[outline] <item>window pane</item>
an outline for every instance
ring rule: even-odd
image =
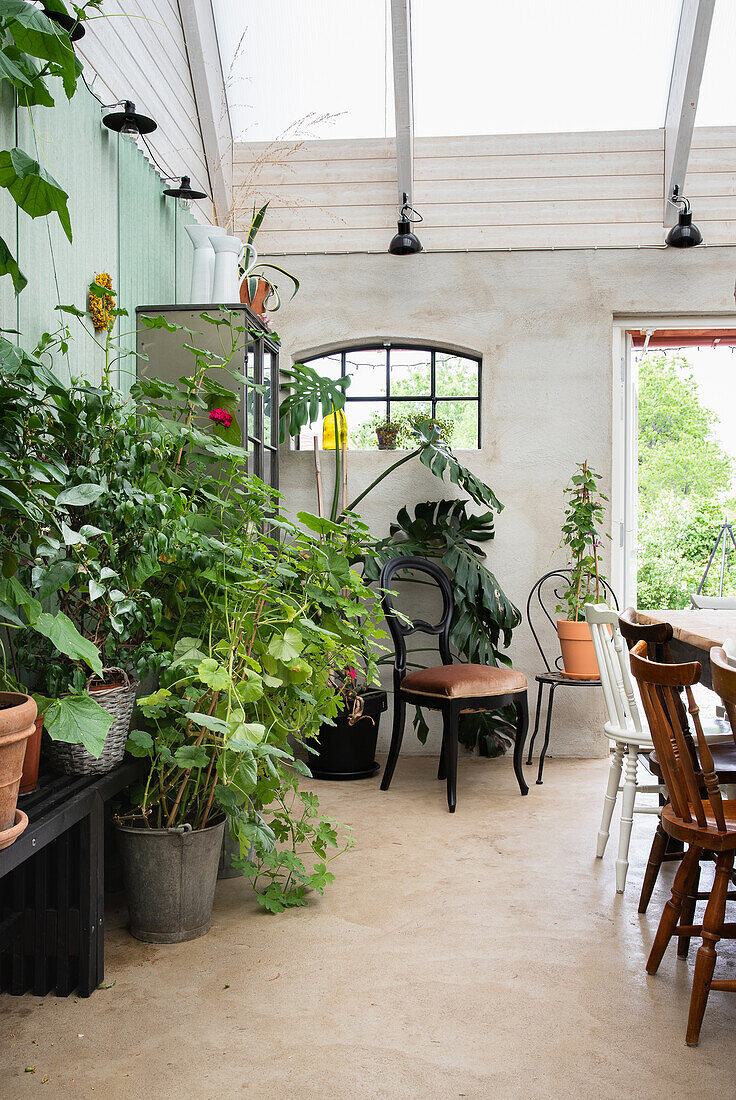
[[[447,353],[436,352],[436,396],[444,397],[478,396],[478,365],[476,361]]]
[[[336,379],[342,376],[342,358],[340,353],[335,354],[314,359],[308,361],[307,365],[319,374],[330,379]]]
[[[263,382],[268,388],[267,392],[263,395],[263,438],[265,442],[270,442],[272,438],[272,422],[271,411],[272,405],[270,388],[273,375],[274,354],[264,348],[263,367]]]
[[[429,396],[431,391],[431,352],[421,349],[390,349],[390,392],[392,397],[399,396]]]
[[[255,392],[250,386],[246,386],[246,395],[245,399],[246,409],[246,413],[244,429],[244,435],[246,436],[253,431],[254,425]],[[246,376],[253,381],[254,378],[255,366],[255,358],[253,348],[248,350],[246,361]],[[252,467],[249,467],[249,471],[252,471]]]
[[[374,427],[377,422],[385,421],[387,414],[387,404],[381,401],[373,402],[366,401],[354,402],[348,401],[345,409],[348,427],[349,446],[354,449],[378,449],[378,442]]]
[[[427,419],[432,417],[431,400],[403,400],[401,401],[391,401],[390,414],[392,422],[398,420],[403,423],[403,432],[399,439],[399,446],[410,450],[414,445],[414,437],[411,431],[411,419]]]
[[[346,374],[352,379],[347,392],[348,398],[359,397],[378,397],[386,394],[386,351],[382,349],[349,351],[346,355]]]
[[[450,420],[453,425],[453,430],[449,440],[451,446],[456,449],[478,449],[478,403],[474,401],[436,401],[436,417],[441,420]]]

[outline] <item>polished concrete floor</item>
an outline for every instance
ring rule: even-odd
[[[509,760],[461,759],[458,813],[449,816],[433,758],[402,758],[390,793],[379,792],[378,781],[317,785],[325,810],[354,828],[355,848],[335,863],[336,883],[306,908],[275,917],[260,910],[242,879],[219,883],[211,933],[194,943],[156,947],[133,941],[125,931],[125,911],[112,904],[108,917],[106,986],[87,1000],[4,996],[0,1002],[0,1097],[101,1095],[110,1100],[211,1100],[230,1097],[398,1100],[447,1098],[691,1098],[724,1100],[736,1096],[736,995],[712,993],[698,1049],[683,1043],[695,944],[688,964],[677,960],[671,946],[656,978],[647,978],[643,967],[673,871],[667,867],[645,918],[637,915],[638,894],[654,819],[637,816],[626,896],[614,894],[614,839],[602,862],[593,858],[606,761],[549,760],[544,785],[520,798]],[[722,945],[721,969],[736,977],[736,943]]]

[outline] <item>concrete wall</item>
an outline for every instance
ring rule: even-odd
[[[557,549],[562,511],[562,490],[577,462],[587,458],[603,475],[603,485],[610,486],[612,454],[612,327],[615,314],[713,314],[733,312],[736,247],[701,248],[683,252],[662,249],[445,254],[398,258],[387,255],[291,256],[287,265],[302,281],[302,292],[276,316],[285,351],[283,361],[343,343],[376,338],[437,340],[474,349],[483,356],[482,449],[463,453],[468,464],[492,487],[505,505],[487,561],[510,598],[523,610],[534,579],[565,559]],[[552,743],[555,754],[575,756],[604,755],[607,746],[601,734],[602,709],[596,692],[576,688],[558,693]],[[399,469],[360,509],[375,535],[384,535],[399,506],[456,494],[453,486],[443,486],[417,462]],[[313,458],[309,452],[282,452],[281,481],[288,508],[315,510]],[[350,496],[364,488],[392,456],[375,452],[350,453]],[[532,678],[542,667],[526,622],[516,630],[510,652],[515,665]],[[407,732],[404,751],[421,751],[418,742]],[[391,722],[385,722],[381,741],[385,744]],[[436,733],[426,751],[438,751]],[[325,458],[325,484],[331,483]]]

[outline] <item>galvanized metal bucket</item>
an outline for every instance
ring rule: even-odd
[[[162,943],[176,943],[200,937],[209,931],[225,821],[201,830],[194,830],[188,825],[162,830],[116,827],[131,921],[130,930],[134,937],[145,942]]]

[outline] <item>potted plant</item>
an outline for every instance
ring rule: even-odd
[[[261,317],[267,312],[275,312],[280,308],[281,302],[277,284],[262,273],[267,269],[278,272],[289,279],[293,287],[291,298],[295,296],[300,287],[300,281],[293,275],[277,265],[271,263],[259,262],[249,269],[247,276],[243,267],[241,271],[242,279],[240,287],[240,301],[248,306]],[[252,245],[258,233],[269,205],[268,201],[257,210],[254,205],[247,240],[248,245]]]
[[[602,476],[591,468],[587,460],[577,465],[577,471],[564,491],[566,501],[561,546],[568,548],[570,579],[568,586],[560,594],[560,603],[556,609],[558,616],[566,612],[566,617],[558,619],[556,624],[561,646],[565,676],[572,679],[598,679],[599,672],[589,626],[585,620],[584,607],[589,602],[599,603],[601,598],[600,549],[603,543],[600,529],[604,519],[606,497],[599,489],[597,483]]]
[[[16,807],[21,783],[26,746],[34,732],[37,713],[36,704],[30,696],[21,693],[0,691],[0,849],[7,847],[15,841],[28,825],[27,815]]]
[[[358,780],[372,777],[380,769],[375,757],[381,715],[387,708],[387,692],[370,687],[364,682],[360,685],[355,667],[350,666],[341,674],[332,677],[340,697],[340,709],[332,721],[322,723],[315,746],[316,755],[310,762],[310,768],[314,777],[321,780]]]
[[[396,450],[397,442],[402,432],[402,425],[399,421],[379,420],[375,425],[375,431],[378,442],[378,450]]]

